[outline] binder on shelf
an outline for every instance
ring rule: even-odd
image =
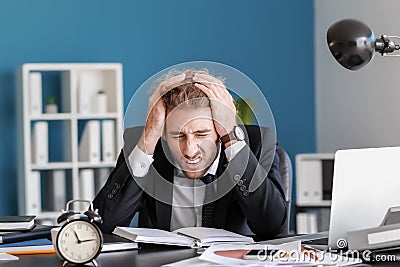
[[[30,72],[28,76],[28,80],[30,93],[29,102],[30,100],[30,114],[33,115],[37,115],[42,113],[42,76],[40,72]]]
[[[100,121],[91,120],[86,123],[81,139],[79,146],[79,160],[82,161],[96,163],[100,162]]]
[[[46,195],[46,208],[52,211],[60,211],[64,209],[67,200],[66,195],[66,179],[65,170],[52,170],[46,172],[46,186],[47,190]]]
[[[300,212],[296,214],[296,226],[297,234],[307,234],[318,233],[317,216],[315,213],[307,212]]]
[[[92,169],[81,169],[79,173],[79,191],[80,199],[89,200],[93,200],[95,196],[95,189],[94,174],[94,170]],[[85,203],[81,203],[81,208],[82,210],[87,208]]]
[[[40,165],[48,163],[48,123],[46,122],[35,122],[33,126],[32,145],[32,157],[33,163]]]
[[[115,160],[115,121],[113,120],[104,120],[102,123],[102,160],[105,162],[114,162]]]
[[[25,188],[26,202],[26,213],[29,214],[39,214],[41,211],[41,185],[40,172],[38,171],[32,171],[29,173],[29,177],[26,178],[29,179],[29,188]]]
[[[105,184],[107,180],[110,173],[110,168],[97,168],[95,171],[95,193],[97,194]]]

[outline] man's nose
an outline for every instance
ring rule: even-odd
[[[188,159],[192,159],[197,157],[199,153],[199,148],[198,144],[195,139],[191,136],[189,136],[184,144],[181,145],[183,145],[182,150],[183,155]]]

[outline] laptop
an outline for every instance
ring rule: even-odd
[[[333,183],[331,213],[328,244],[332,249],[343,248],[345,244],[346,233],[350,231],[363,229],[373,227],[380,225],[388,209],[395,206],[400,206],[400,147],[384,147],[382,148],[372,148],[360,149],[338,150],[335,155],[335,161]]]

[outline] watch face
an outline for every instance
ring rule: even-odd
[[[234,128],[234,132],[235,136],[239,142],[240,141],[241,141],[245,139],[244,133],[242,129],[239,127],[237,126]]]
[[[57,242],[56,246],[58,251],[64,259],[70,262],[75,263],[84,263],[88,262],[97,257],[101,250],[103,241],[102,236],[98,227],[91,223],[87,221],[81,220],[76,220],[66,223],[61,229],[57,236]]]

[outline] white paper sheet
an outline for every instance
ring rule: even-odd
[[[249,245],[217,245],[209,247],[199,258],[201,260],[207,261],[226,266],[239,266],[243,265],[250,266],[294,266],[315,265],[319,264],[328,265],[346,266],[361,263],[362,260],[352,259],[326,252],[321,256],[323,254],[314,254],[313,258],[302,253],[301,252],[301,241],[297,241],[278,245],[253,244]],[[214,252],[223,252],[237,250],[248,250],[255,249],[259,250],[268,248],[270,250],[277,250],[286,252],[288,253],[276,253],[272,260],[247,260],[240,258],[234,258],[227,256],[218,255]]]
[[[15,261],[20,259],[16,256],[5,253],[0,253],[0,262],[7,261]]]

